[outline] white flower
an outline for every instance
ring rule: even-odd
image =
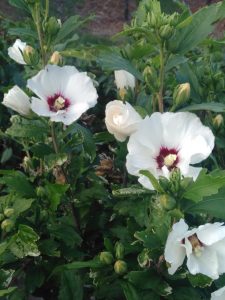
[[[225,287],[223,287],[217,290],[211,294],[211,300],[224,300],[225,298]]]
[[[13,88],[8,91],[8,93],[4,94],[4,98],[2,104],[8,107],[21,114],[22,115],[28,115],[30,111],[30,103],[29,99],[30,99],[18,86],[14,86]]]
[[[194,275],[200,273],[205,275],[213,279],[217,279],[219,275],[225,272],[225,226],[221,223],[216,222],[212,224],[208,223],[200,226],[191,230],[188,230],[188,226],[182,218],[178,223],[174,224],[172,230],[168,236],[165,248],[165,260],[171,265],[168,271],[172,276],[182,264],[187,255],[187,266],[190,273]]]
[[[90,77],[87,76],[85,72],[79,72],[74,66],[67,66],[61,67],[54,65],[48,65],[45,69],[41,71],[35,76],[27,81],[27,86],[40,98],[32,97],[31,109],[38,115],[43,116],[50,117],[51,120],[57,122],[62,122],[66,125],[69,125],[79,118],[82,114],[97,103],[97,98],[98,96],[96,90]]]
[[[142,119],[140,116],[131,105],[127,102],[125,104],[121,101],[117,100],[116,100],[109,102],[106,106],[106,110],[105,112],[106,116],[105,120],[106,126],[109,132],[114,135],[117,140],[122,142],[123,141],[134,132],[137,130],[139,124]]]
[[[24,54],[22,54],[26,46],[26,43],[23,42],[19,39],[17,39],[13,45],[14,46],[9,47],[8,50],[8,54],[10,57],[11,58],[18,63],[21,64],[25,65],[27,63],[24,60],[23,55]]]
[[[192,177],[195,181],[201,169],[190,165],[192,164],[196,164],[207,158],[210,154],[214,146],[214,136],[210,129],[202,124],[200,120],[196,115],[187,112],[171,113],[153,113],[150,117],[146,117],[140,124],[138,129],[130,138],[128,144],[128,152],[126,165],[129,173],[133,175],[139,176],[139,182],[145,187],[149,189],[154,189],[147,177],[139,174],[139,170],[148,170],[157,178],[160,176],[164,176],[168,178],[171,171],[175,168],[179,168],[183,176]]]
[[[135,87],[135,77],[130,73],[124,70],[116,70],[118,71],[114,71],[115,78],[115,82],[117,87],[117,89],[126,89],[130,87],[133,90]]]

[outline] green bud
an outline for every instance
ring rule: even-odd
[[[159,196],[159,199],[160,203],[164,209],[168,210],[172,210],[176,205],[176,203],[175,199],[168,195],[164,194],[164,195]]]
[[[140,266],[140,267],[145,268],[150,267],[151,260],[150,255],[150,250],[148,249],[143,249],[143,251],[138,255],[137,259]]]
[[[125,261],[121,260],[117,260],[114,265],[114,269],[115,273],[119,274],[120,275],[121,275],[127,272],[127,265]]]
[[[114,259],[112,254],[110,252],[104,251],[105,252],[101,252],[100,255],[100,261],[105,264],[109,265],[113,263]]]
[[[154,28],[155,28],[157,27],[159,22],[158,23],[158,19],[154,12],[150,12],[152,13],[148,14],[148,17],[147,17],[149,25]]]
[[[10,232],[14,225],[14,222],[13,221],[9,219],[5,219],[1,224],[1,226],[2,230],[6,232]]]
[[[173,96],[174,105],[177,106],[178,106],[185,103],[189,100],[190,96],[190,85],[189,83],[185,83],[177,86],[174,91]]]
[[[123,259],[124,255],[124,247],[122,243],[120,242],[116,242],[115,247],[115,254],[117,259]]]
[[[7,217],[11,217],[14,213],[14,209],[12,208],[6,208],[4,211],[4,215]]]
[[[215,116],[212,121],[213,123],[213,125],[215,129],[219,129],[224,123],[224,119],[222,115],[220,114],[219,114]]]
[[[56,36],[60,28],[60,24],[56,18],[54,17],[50,17],[45,25],[46,30],[49,35],[53,38]]]
[[[184,214],[178,209],[175,209],[168,212],[168,213],[171,217],[176,219],[177,220],[181,220],[179,219],[184,218]]]
[[[28,45],[27,45],[23,51],[23,57],[25,62],[29,65],[37,65],[39,61],[39,57],[37,51],[32,47]]]
[[[163,39],[168,39],[172,36],[173,32],[173,27],[172,27],[168,24],[161,26],[159,32],[160,37]]]
[[[53,52],[52,57],[51,55],[50,62],[51,64],[60,65],[62,64],[62,57],[58,51],[54,51],[56,52]]]

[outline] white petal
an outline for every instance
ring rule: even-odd
[[[10,58],[11,58],[18,63],[21,64],[25,65],[26,63],[23,58],[23,57],[22,53],[26,46],[26,43],[23,42],[19,39],[17,39],[13,45],[14,46],[9,47],[8,50],[8,54]]]
[[[211,294],[211,300],[224,300],[225,298],[225,287],[223,287],[219,289],[212,293]]]
[[[115,78],[115,82],[117,87],[117,89],[129,88],[134,89],[135,85],[135,77],[130,73],[124,70],[118,70],[114,71]]]
[[[196,232],[197,235],[199,240],[205,245],[211,245],[225,238],[225,226],[221,226],[224,224],[222,223],[217,222],[212,224],[208,223],[204,225],[199,226]]]
[[[225,239],[222,240],[210,246],[210,249],[214,250],[216,253],[218,261],[218,270],[219,274],[221,274],[225,273]]]
[[[165,260],[171,264],[171,266],[168,270],[171,275],[175,273],[178,268],[182,265],[185,257],[185,250],[183,246],[182,245],[182,241],[186,232],[187,232],[188,228],[187,224],[185,223],[183,219],[181,219],[178,223],[174,224],[172,230],[169,234],[166,243],[164,255],[165,256]]]
[[[4,94],[4,98],[2,104],[16,111],[22,115],[28,115],[30,112],[30,102],[29,98],[24,92],[24,91],[17,86],[14,86],[13,88],[8,91],[8,93]]]
[[[180,167],[181,173],[184,175],[182,176],[189,177],[193,178],[194,182],[196,180],[198,176],[202,169],[203,168],[197,167],[188,166],[188,167],[184,169],[183,166],[179,166],[178,164],[179,169]]]
[[[218,270],[218,262],[217,258],[216,253],[215,251],[206,246],[202,251],[200,256],[196,256],[194,253],[189,256],[187,260],[187,266],[190,273],[194,275],[200,273],[205,275],[213,279],[217,279],[219,277]]]
[[[34,97],[32,97],[31,109],[38,115],[43,116],[51,116],[56,113],[54,113],[50,111],[48,104],[45,100],[42,100],[38,98]]]

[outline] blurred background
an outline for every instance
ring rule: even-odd
[[[93,14],[95,17],[93,21],[88,24],[87,29],[91,34],[103,36],[110,36],[120,31],[123,27],[124,23],[129,22],[138,4],[139,0],[50,0],[52,14],[57,15],[60,19],[64,20],[71,15],[75,14],[79,14],[84,17]],[[18,15],[17,11],[9,5],[10,0],[0,0],[0,18],[4,18],[17,19],[23,17]],[[184,2],[189,5],[190,8],[193,12],[206,5],[209,5],[216,2],[219,2],[219,0],[184,0]],[[168,10],[172,8],[173,4],[176,5],[177,0],[160,0],[161,4],[168,7]],[[217,34],[221,35],[220,34],[224,29],[224,23],[221,23],[217,29]]]

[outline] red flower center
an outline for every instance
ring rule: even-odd
[[[57,93],[52,96],[49,96],[47,99],[47,100],[49,107],[50,111],[55,112],[59,111],[60,110],[64,110],[68,108],[70,104],[70,101],[64,97],[64,96],[59,93]]]
[[[161,147],[160,150],[159,154],[156,158],[156,161],[158,165],[158,169],[162,169],[163,166],[166,166],[168,169],[170,171],[176,167],[179,161],[178,152],[176,149],[172,148],[173,149],[169,149],[166,147]]]

